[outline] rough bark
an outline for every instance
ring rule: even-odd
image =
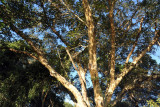
[[[86,30],[88,30],[89,44],[89,64],[88,64],[91,77],[91,78],[93,85],[94,94],[95,102],[97,107],[102,107],[103,105],[103,98],[101,93],[101,89],[99,84],[99,80],[97,68],[97,64],[96,51],[96,47],[95,32],[95,28],[92,16],[91,10],[89,5],[88,0],[82,0],[83,5],[84,9],[85,15],[86,20],[88,29]]]
[[[113,14],[114,6],[115,2],[110,0],[109,1],[109,16],[111,29],[110,30],[111,34],[110,32],[111,36],[110,34],[111,44],[111,50],[110,54],[111,53],[110,68],[110,81],[108,90],[106,90],[105,101],[105,105],[107,106],[110,102],[112,95],[116,87],[114,83],[115,83],[115,33],[114,18]]]

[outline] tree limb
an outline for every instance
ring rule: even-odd
[[[111,49],[110,54],[111,52],[110,67],[110,81],[109,86],[110,87],[106,88],[105,97],[105,105],[108,105],[110,101],[115,88],[116,88],[114,84],[115,78],[115,59],[116,61],[115,56],[115,36],[116,36],[115,32],[114,19],[113,12],[115,4],[115,1],[110,0],[108,1],[109,3],[109,12],[110,26],[111,26],[110,31],[111,33],[110,37],[111,43]]]
[[[142,17],[140,24],[140,25],[137,36],[136,35],[136,39],[132,48],[129,54],[128,55],[125,63],[128,63],[129,60],[131,55],[132,55],[133,52],[137,44],[138,40],[139,36],[140,38],[140,34],[142,27],[142,25],[144,17]]]
[[[87,106],[83,99],[82,95],[81,94],[78,90],[78,89],[65,79],[65,78],[55,71],[55,69],[49,64],[47,59],[46,59],[41,51],[41,50],[38,49],[34,44],[30,38],[21,31],[15,26],[12,24],[10,20],[13,19],[8,17],[10,16],[6,13],[4,11],[5,10],[3,6],[2,8],[4,9],[2,9],[3,13],[4,13],[6,14],[3,14],[2,18],[3,18],[4,23],[8,25],[9,23],[10,28],[15,32],[27,42],[33,49],[36,53],[37,53],[39,62],[46,67],[49,71],[51,76],[56,78],[57,80],[61,82],[61,84],[69,90],[73,94],[77,101],[77,105],[86,107]],[[7,23],[7,19],[9,20]],[[1,9],[1,5],[0,7]],[[4,16],[6,17],[3,17]]]
[[[71,13],[79,20],[87,26],[86,22],[79,17],[78,15],[73,12],[72,11],[69,7],[63,0],[59,0],[67,9],[67,10]]]
[[[157,34],[158,31],[155,31],[155,36],[151,42],[149,44],[147,48],[142,51],[139,55],[139,56],[136,57],[128,68],[126,66],[122,71],[122,73],[118,75],[115,83],[117,86],[123,78],[128,72],[132,70],[137,63],[146,53],[146,52],[150,51],[152,46],[158,41],[160,36],[158,32]]]
[[[64,39],[63,38],[58,31],[55,30],[54,25],[51,26],[48,21],[48,20],[44,6],[44,4],[42,0],[41,3],[41,7],[43,8],[43,12],[45,17],[47,21],[47,24],[52,28],[50,29],[54,32],[52,33],[55,33],[58,37],[66,46],[70,46],[70,44]]]
[[[69,48],[65,48],[68,55],[70,59],[70,61],[71,61],[73,66],[78,73],[79,70],[74,61],[73,60],[73,59],[68,49]]]
[[[55,29],[52,25],[51,28],[52,30],[59,38],[67,47],[71,45],[64,39],[63,39],[62,35],[59,35],[61,34],[57,31]]]
[[[11,48],[9,48],[9,50],[14,52],[17,53],[22,53],[27,55],[33,58],[34,59],[38,60],[38,58],[32,54],[25,51],[21,51]]]
[[[125,86],[122,90],[117,96],[115,100],[112,102],[112,106],[115,106],[118,101],[120,101],[127,91],[132,90],[138,87],[141,88],[145,88],[143,87],[144,85],[141,87],[142,83],[146,81],[147,82],[149,82],[154,79],[160,78],[160,75],[154,74],[153,74],[149,76],[148,77],[148,73],[144,75],[139,77],[138,79],[134,79],[131,85],[131,83],[125,85]]]
[[[65,48],[67,53],[69,57],[71,62],[72,62],[72,64],[77,72],[79,76],[79,78],[81,85],[81,89],[82,95],[84,100],[88,106],[89,107],[90,107],[90,105],[89,100],[87,96],[86,85],[85,75],[86,73],[79,63],[78,62],[77,67],[75,63],[76,62],[74,62],[72,57],[68,49],[69,48]]]

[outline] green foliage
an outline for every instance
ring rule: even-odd
[[[67,102],[64,102],[64,107],[75,107],[73,105]]]
[[[19,49],[17,50],[27,51],[25,50],[29,49],[29,45],[27,45],[24,41],[20,40],[19,41],[13,42],[8,43],[7,46],[8,48]]]
[[[159,97],[156,101],[150,100],[147,101],[149,107],[156,107],[160,106],[160,99]]]
[[[39,86],[38,82],[37,84],[36,82],[33,87],[29,90],[28,97],[30,99],[32,99],[36,97],[36,96],[40,96],[38,94],[40,93],[37,93],[37,89]]]

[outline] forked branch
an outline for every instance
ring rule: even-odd
[[[147,48],[142,51],[139,55],[139,56],[136,57],[133,61],[129,67],[126,67],[123,69],[121,74],[119,74],[116,80],[115,84],[118,85],[124,76],[130,71],[131,71],[138,62],[146,53],[146,52],[150,51],[152,46],[159,40],[160,34],[157,32],[160,32],[156,30],[155,32],[155,36],[151,42],[149,44]]]

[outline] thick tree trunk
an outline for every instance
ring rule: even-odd
[[[85,15],[87,23],[88,30],[89,44],[89,69],[91,77],[91,78],[93,85],[94,94],[95,102],[97,107],[102,107],[103,105],[103,98],[101,93],[101,89],[99,84],[99,80],[97,68],[97,64],[96,51],[96,47],[95,32],[95,28],[92,16],[91,10],[89,5],[88,0],[82,0],[83,5],[85,13]]]
[[[96,48],[95,32],[95,28],[92,16],[91,10],[89,5],[88,0],[83,0],[82,2],[83,4],[85,15],[87,23],[88,30],[89,44],[89,69],[91,77],[92,82],[93,84],[94,96],[95,102],[97,107],[102,107],[103,105],[103,98],[101,93],[101,89],[99,84],[99,80],[97,68],[97,63]]]

